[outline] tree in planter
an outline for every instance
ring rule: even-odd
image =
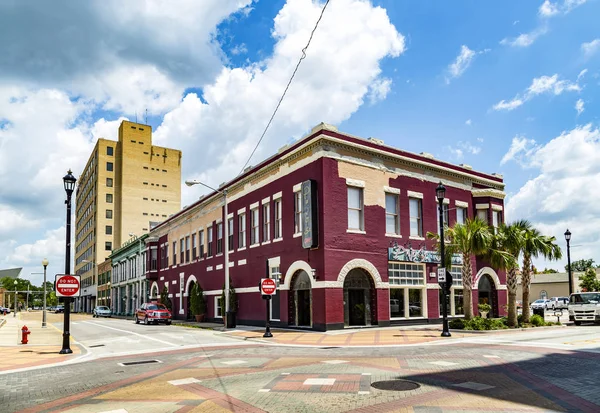
[[[172,304],[171,300],[168,296],[168,290],[166,286],[162,290],[160,298],[160,303],[166,306],[169,311],[173,310],[172,309]]]
[[[230,276],[229,283],[229,311],[237,314],[238,307],[238,303],[236,293]],[[222,310],[221,308],[222,315],[224,320],[226,320],[226,316],[225,312],[226,308],[225,303],[225,284],[222,290],[221,298]]]
[[[206,310],[206,303],[204,295],[203,290],[199,284],[200,283],[195,283],[191,291],[190,302],[190,309],[195,317],[197,322],[202,321]]]

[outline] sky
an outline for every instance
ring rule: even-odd
[[[506,186],[505,220],[528,219],[545,234],[554,236],[564,249],[564,230],[572,231],[572,259],[591,258],[600,263],[600,192],[595,191],[600,175],[600,25],[600,0],[472,1],[330,0],[293,82],[269,130],[249,164],[254,165],[310,131],[317,123],[326,122],[354,135],[383,139],[385,143],[408,151],[431,153],[437,158],[485,172],[503,174]],[[154,0],[123,2],[116,0],[67,1],[4,0],[0,6],[0,268],[25,267],[21,276],[41,285],[42,258],[49,258],[48,276],[64,272],[65,218],[63,177],[70,167],[79,176],[98,137],[115,139],[122,118],[151,124],[155,144],[183,150],[182,179],[198,179],[215,186],[236,176],[248,160],[289,79],[325,3],[319,0]],[[182,187],[182,205],[189,205],[204,193],[201,187]],[[551,263],[533,260],[537,267],[563,268],[567,258]]]

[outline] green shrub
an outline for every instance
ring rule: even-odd
[[[449,328],[454,329],[464,329],[464,320],[459,318],[460,319],[454,319],[449,322]]]
[[[478,308],[480,312],[486,312],[488,313],[492,310],[491,305],[483,303],[482,304],[478,304]]]
[[[542,316],[535,314],[537,315],[532,315],[530,318],[530,323],[535,326],[537,327],[546,325],[546,324]]]

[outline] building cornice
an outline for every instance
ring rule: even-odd
[[[503,191],[497,189],[491,188],[486,188],[482,189],[474,189],[471,191],[474,198],[477,197],[488,197],[500,199],[504,199],[506,195]]]

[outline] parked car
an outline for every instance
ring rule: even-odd
[[[59,305],[55,307],[55,313],[63,313],[64,311],[64,305]]]
[[[169,325],[171,324],[171,312],[163,304],[151,303],[145,303],[136,311],[135,320],[136,324],[143,322],[144,324],[155,323],[155,324],[162,323]]]
[[[530,306],[531,309],[542,309],[546,310],[550,308],[550,300],[546,299],[537,299],[539,300],[535,300]]]
[[[96,306],[93,310],[93,317],[97,318],[100,317],[110,317],[112,316],[112,312],[110,308],[106,306]]]
[[[8,314],[10,313],[10,309],[6,307],[0,307],[0,314],[6,314],[4,313]]]
[[[548,307],[553,310],[556,309],[567,309],[569,301],[569,297],[553,297],[549,300],[550,302]]]

